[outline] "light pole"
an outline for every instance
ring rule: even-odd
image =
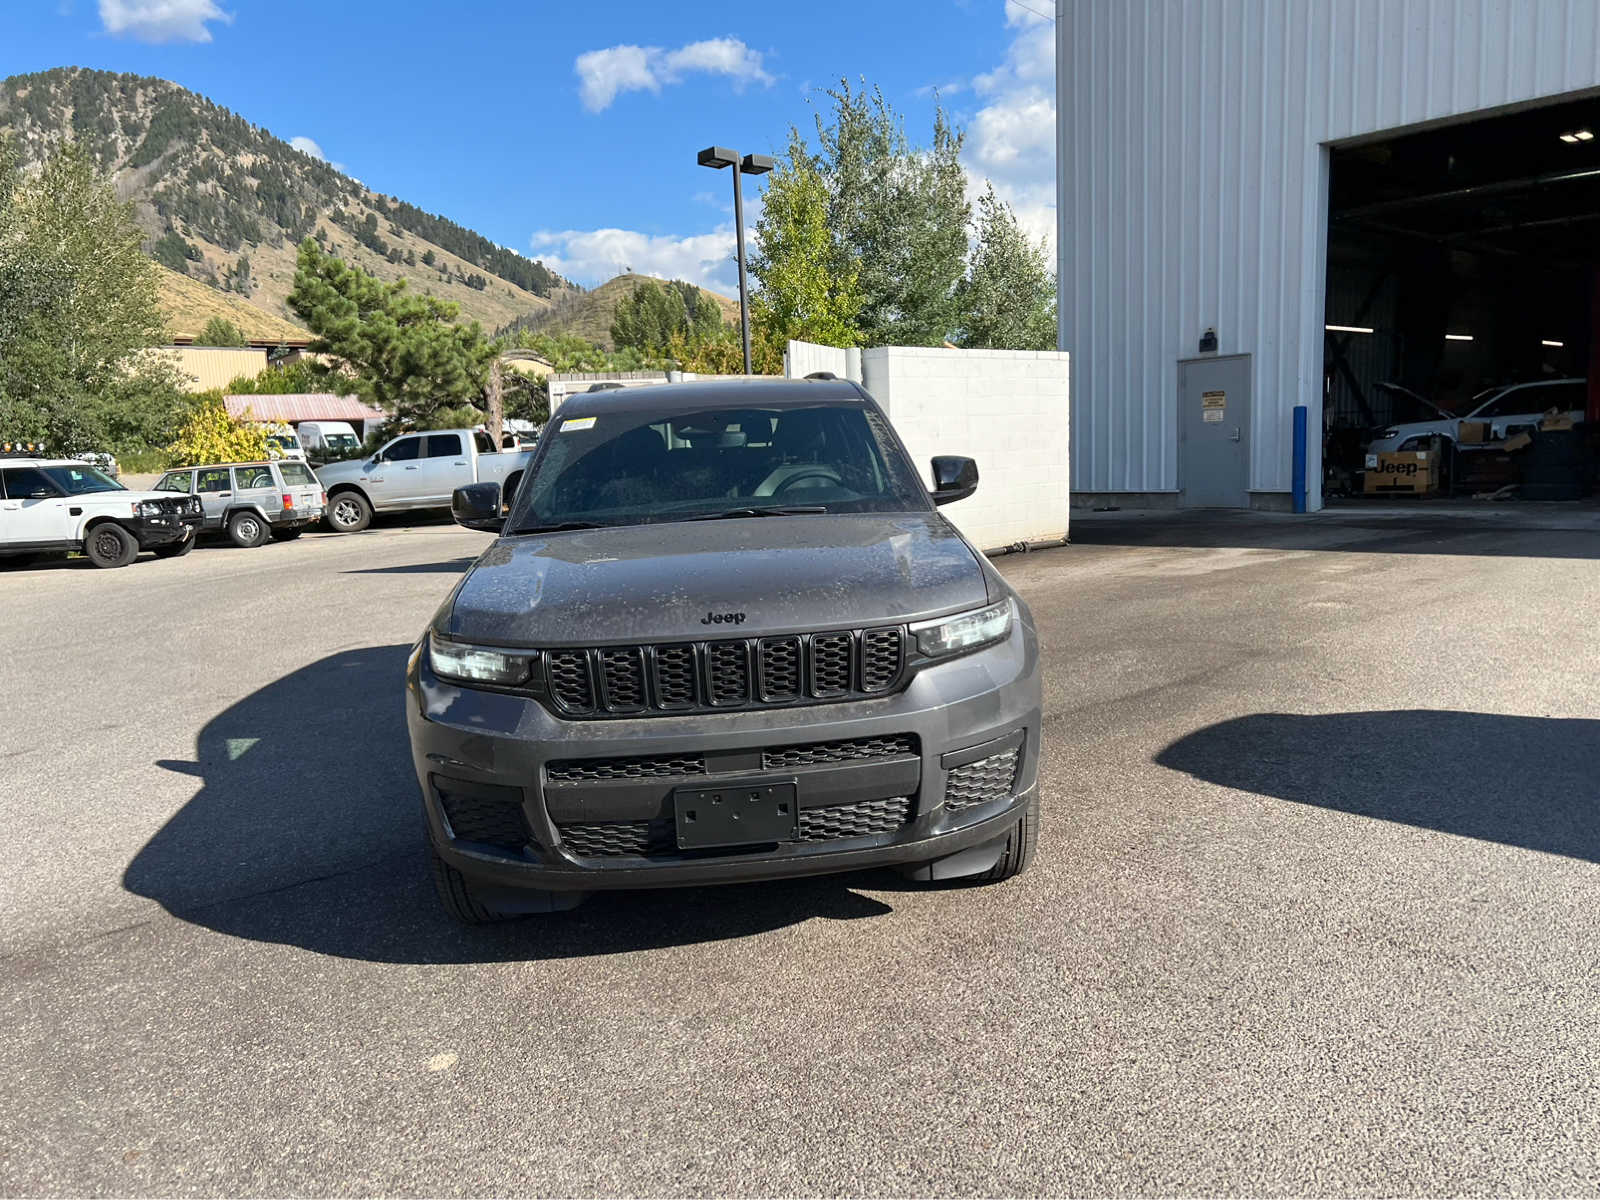
[[[749,312],[746,273],[745,236],[742,207],[742,174],[759,175],[771,171],[775,165],[772,157],[758,154],[746,154],[741,158],[735,150],[713,145],[699,152],[697,159],[699,165],[716,169],[733,166],[733,184],[739,282],[739,290],[744,373],[752,374]]]

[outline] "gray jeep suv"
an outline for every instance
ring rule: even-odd
[[[500,533],[452,591],[409,656],[407,715],[437,888],[448,911],[469,923],[572,907],[592,890],[735,882],[893,866],[914,879],[998,881],[1022,872],[1035,852],[1041,696],[1036,637],[1028,607],[934,507],[972,494],[978,471],[969,458],[934,458],[931,497],[879,407],[865,391],[846,381],[735,381],[614,390],[571,398],[551,421],[506,516],[494,482],[458,489],[452,506],[458,523]]]

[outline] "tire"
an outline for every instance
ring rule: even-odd
[[[1037,790],[1008,836],[1005,851],[990,870],[971,877],[970,883],[978,884],[997,883],[1020,875],[1028,869],[1035,856],[1038,833],[1040,800]]]
[[[86,535],[83,554],[98,568],[116,568],[130,565],[139,555],[139,546],[137,540],[129,531],[116,523],[107,521],[93,527]]]
[[[304,531],[302,526],[290,529],[274,529],[272,532],[272,538],[277,541],[284,542],[291,541],[299,538]]]
[[[1038,831],[1040,799],[1037,790],[1006,835],[1003,850],[988,868],[974,873],[964,873],[963,856],[979,853],[994,845],[993,841],[935,859],[898,865],[896,870],[903,878],[921,883],[957,887],[998,883],[1021,874],[1028,869],[1034,858]]]
[[[428,849],[432,878],[441,903],[449,915],[459,922],[469,925],[483,925],[499,923],[514,919],[511,915],[498,913],[484,905],[478,898],[465,877],[444,861],[430,845]]]
[[[228,519],[226,527],[228,537],[235,546],[242,548],[255,548],[263,544],[269,537],[269,526],[265,519],[254,511],[244,510],[232,514]]]
[[[354,533],[364,531],[370,524],[373,513],[370,503],[360,492],[349,490],[331,495],[325,517],[328,527],[335,532]]]
[[[198,534],[196,533],[179,542],[153,548],[154,555],[161,559],[172,559],[184,557],[193,550],[198,540]]]

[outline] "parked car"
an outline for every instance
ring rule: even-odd
[[[80,550],[98,568],[127,566],[145,549],[162,558],[180,557],[192,550],[203,513],[196,499],[127,489],[93,466],[77,460],[0,456],[0,563]]]
[[[1490,440],[1502,440],[1520,427],[1535,427],[1542,414],[1552,408],[1563,410],[1576,422],[1584,421],[1587,403],[1587,380],[1571,378],[1501,386],[1478,393],[1462,415],[1442,415],[1435,419],[1393,425],[1384,429],[1368,446],[1368,454],[1406,449],[1408,443],[1441,435],[1454,444],[1458,439],[1462,421],[1488,422]],[[1409,397],[1423,399],[1408,391]]]
[[[329,461],[349,458],[359,454],[362,444],[362,439],[348,422],[305,422],[299,423],[296,430],[300,443],[309,458],[321,461]]]
[[[164,474],[156,484],[155,491],[196,496],[202,506],[204,531],[224,532],[237,547],[261,546],[270,538],[281,541],[292,540],[321,518],[326,500],[321,485],[306,463],[295,460],[277,460],[242,464],[219,464],[175,469]]]
[[[551,422],[508,516],[495,482],[460,488],[452,504],[459,524],[500,534],[451,592],[409,657],[406,710],[435,884],[445,908],[467,923],[572,907],[591,890],[737,882],[891,866],[914,880],[1001,881],[1023,872],[1036,852],[1041,695],[1037,642],[1030,611],[1004,579],[935,507],[973,494],[978,467],[967,457],[933,458],[931,496],[879,407],[857,384],[838,380],[686,383],[573,396]]]
[[[316,470],[328,496],[327,525],[337,532],[357,532],[367,527],[374,512],[439,508],[448,508],[455,488],[478,482],[503,483],[505,496],[513,497],[533,451],[496,452],[489,437],[466,428],[409,433],[387,442],[371,458],[326,464]]]
[[[272,458],[277,459],[305,461],[307,456],[294,428],[286,423],[267,426],[268,452]]]
[[[78,461],[89,463],[97,468],[101,473],[114,480],[119,479],[121,474],[120,466],[114,456],[107,452],[91,452],[79,453],[73,457]]]

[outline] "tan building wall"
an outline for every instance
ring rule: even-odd
[[[172,357],[180,370],[194,381],[187,384],[189,391],[225,390],[234,379],[242,377],[254,378],[264,372],[267,366],[267,350],[263,348],[250,348],[177,346],[165,348],[162,352]]]

